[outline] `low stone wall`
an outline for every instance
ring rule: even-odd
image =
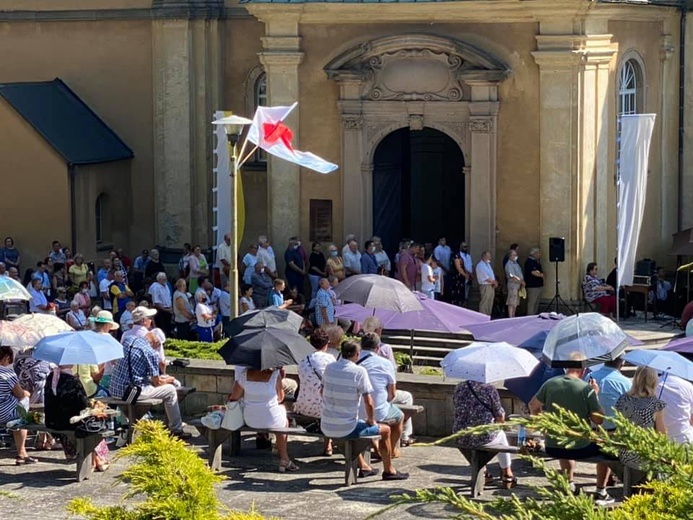
[[[425,411],[414,418],[414,430],[416,435],[435,437],[442,437],[451,433],[453,424],[453,410],[452,395],[457,382],[444,380],[438,376],[425,376],[409,374],[398,374],[398,388],[413,393],[415,404],[424,405]],[[177,378],[186,386],[196,387],[197,391],[187,397],[181,406],[184,416],[198,416],[206,413],[207,406],[225,403],[234,383],[234,368],[218,361],[192,360],[187,368],[169,367],[168,372]],[[501,387],[499,390],[503,406],[507,414],[520,413],[522,403]],[[296,367],[288,367],[287,376],[297,380]]]

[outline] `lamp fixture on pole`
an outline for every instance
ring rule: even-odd
[[[237,149],[237,144],[245,126],[252,124],[251,120],[234,115],[231,115],[212,122],[215,125],[223,125],[229,145],[229,161],[231,180],[231,204],[232,206],[230,214],[231,218],[230,227],[231,253],[229,261],[230,267],[228,276],[230,284],[231,318],[232,319],[238,316],[239,295],[238,274],[238,242],[239,242],[237,221],[238,217],[237,213],[238,191],[237,176],[238,172]]]

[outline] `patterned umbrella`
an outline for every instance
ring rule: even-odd
[[[440,362],[446,376],[485,383],[492,383],[509,379],[529,376],[539,363],[537,359],[527,351],[503,342],[497,343],[486,343],[476,342],[451,352]]]
[[[13,300],[20,300],[29,301],[31,297],[27,289],[18,282],[7,276],[0,276],[0,301]]]
[[[47,314],[27,314],[21,316],[12,322],[4,321],[0,321],[0,343],[6,345],[22,349],[35,346],[39,341],[45,337],[60,333],[75,330],[65,322],[55,316]]]

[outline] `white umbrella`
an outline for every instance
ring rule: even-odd
[[[11,300],[19,300],[30,301],[31,296],[26,288],[18,282],[8,276],[0,276],[0,301]]]
[[[542,359],[552,367],[579,368],[598,364],[615,359],[621,355],[629,343],[626,334],[611,320],[597,313],[587,313],[570,316],[560,321],[548,334],[542,352]]]
[[[446,376],[485,383],[491,383],[530,375],[539,362],[531,353],[526,350],[516,347],[504,342],[490,343],[476,342],[451,352],[440,362]]]
[[[423,307],[414,293],[401,282],[395,279],[378,275],[354,275],[341,282],[335,289],[336,295],[341,301],[355,303],[368,308],[390,310],[397,312],[422,311]]]
[[[72,327],[62,320],[52,315],[44,314],[27,314],[21,316],[13,321],[0,321],[0,344],[7,345],[21,349],[29,348],[35,346],[42,338],[63,332],[72,331]]]

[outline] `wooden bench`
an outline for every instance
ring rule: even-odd
[[[485,482],[484,473],[485,466],[499,453],[520,454],[520,448],[516,446],[494,445],[488,445],[475,448],[468,448],[458,447],[458,449],[469,463],[471,467],[471,496],[476,497],[482,494]],[[590,463],[603,463],[610,467],[623,483],[623,496],[627,497],[633,494],[633,487],[645,477],[645,473],[622,464],[619,460],[615,460],[600,456],[577,460],[577,462]],[[547,459],[554,459],[544,452],[533,452],[531,456]]]
[[[93,468],[93,452],[97,445],[101,442],[103,438],[114,436],[114,431],[104,431],[97,433],[86,434],[86,437],[76,437],[76,432],[73,430],[61,431],[63,430],[54,430],[40,424],[29,424],[15,427],[9,429],[10,431],[21,430],[25,430],[38,433],[45,432],[54,435],[63,435],[67,437],[69,441],[75,445],[76,449],[76,477],[78,482],[87,479],[91,475]]]
[[[235,456],[240,455],[242,432],[248,432],[282,434],[304,437],[317,438],[325,438],[321,433],[311,433],[300,427],[281,428],[264,430],[251,428],[246,426],[238,430],[234,431],[223,429],[207,429],[208,449],[208,464],[214,470],[220,470],[222,461],[222,448],[225,441],[230,439],[230,455]],[[345,485],[349,486],[357,483],[358,477],[358,456],[363,454],[368,462],[370,455],[370,448],[372,441],[380,439],[380,435],[360,437],[356,439],[332,439],[335,444],[344,445],[345,467]]]
[[[127,434],[127,443],[130,444],[133,439],[134,431],[133,427],[138,418],[149,412],[151,408],[162,403],[163,399],[138,399],[135,404],[129,404],[119,398],[113,397],[104,397],[98,399],[112,407],[119,407],[129,422]]]

